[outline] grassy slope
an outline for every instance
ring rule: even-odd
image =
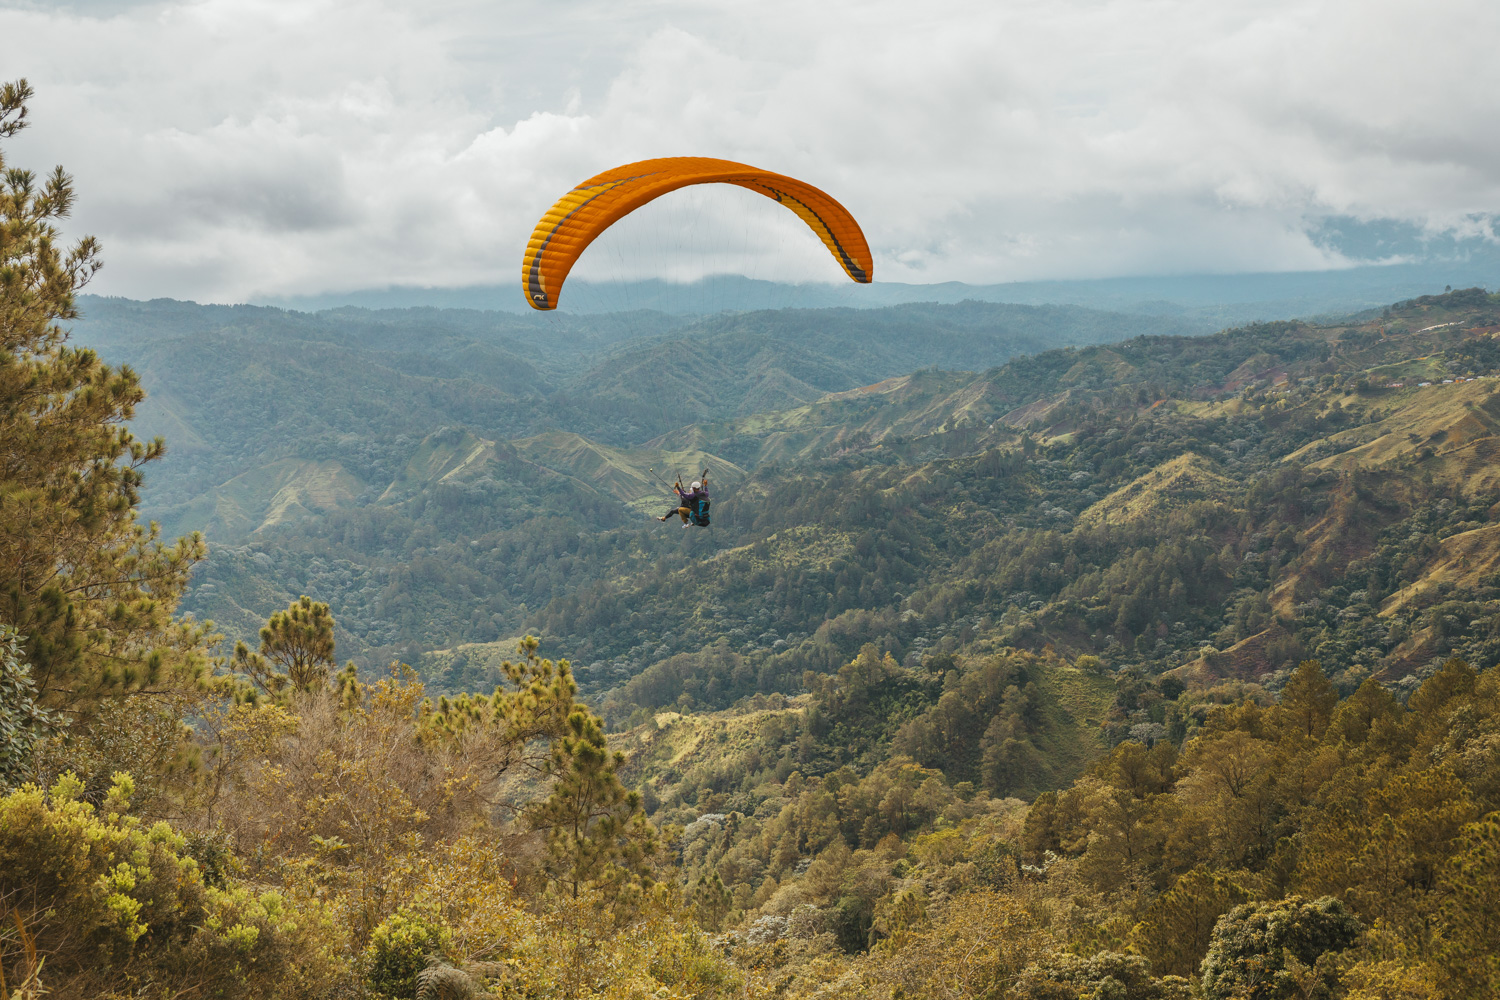
[[[1082,513],[1078,520],[1081,525],[1124,524],[1163,517],[1170,511],[1192,503],[1215,499],[1233,488],[1233,482],[1214,468],[1214,463],[1196,454],[1189,452],[1165,462],[1111,493]]]

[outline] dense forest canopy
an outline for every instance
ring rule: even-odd
[[[1198,337],[1163,320],[1078,309],[984,304],[546,319],[450,310],[296,312],[84,297],[101,252],[93,240],[63,241],[72,181],[6,167],[0,216],[0,997],[586,997],[1453,998],[1500,996],[1500,300],[1479,288],[1423,297],[1336,322],[1267,322]],[[712,528],[663,526],[663,480],[711,469]],[[27,124],[25,82],[0,89],[0,141]]]

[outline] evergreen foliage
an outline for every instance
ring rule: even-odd
[[[1459,990],[1471,996],[1500,995],[1500,878],[1500,814],[1491,813],[1482,820],[1464,827],[1455,853],[1447,859],[1440,890],[1444,898],[1440,952],[1441,965]]]
[[[316,602],[304,595],[283,611],[274,612],[260,632],[260,650],[253,654],[243,642],[236,643],[233,664],[236,671],[245,675],[262,691],[272,695],[286,689],[305,692],[322,687],[328,680],[334,665],[335,622],[327,604]]]
[[[197,535],[169,545],[135,519],[144,466],[164,455],[163,441],[138,442],[124,426],[145,394],[134,370],[106,366],[91,349],[70,347],[62,323],[77,318],[76,295],[100,266],[98,243],[86,237],[65,248],[56,224],[68,215],[75,200],[71,180],[60,166],[40,181],[32,171],[9,165],[0,152],[0,438],[0,619],[25,637],[25,654],[43,705],[85,716],[103,699],[124,692],[169,690],[194,685],[204,670],[201,629],[171,619],[193,564],[205,554]],[[24,80],[0,87],[0,140],[23,129],[31,89]]]
[[[553,780],[551,795],[531,808],[528,818],[532,828],[545,831],[550,861],[547,869],[550,876],[575,899],[587,884],[640,872],[655,849],[655,830],[646,822],[639,793],[627,790],[615,773],[624,762],[623,754],[610,751],[599,719],[580,707],[568,715],[565,732],[554,743],[545,771]]]

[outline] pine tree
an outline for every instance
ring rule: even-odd
[[[55,223],[68,215],[75,198],[70,177],[59,167],[41,181],[29,170],[8,166],[0,150],[0,620],[24,636],[24,651],[43,705],[86,717],[101,698],[134,691],[179,689],[204,675],[203,630],[173,621],[172,614],[193,565],[206,551],[199,535],[168,546],[135,518],[144,465],[163,456],[163,441],[137,441],[124,425],[145,395],[133,370],[104,365],[93,351],[68,346],[64,322],[77,317],[76,294],[100,267],[98,243],[88,236],[64,250]],[[25,128],[30,86],[23,80],[0,87],[0,141]]]
[[[700,876],[693,890],[692,898],[695,918],[700,926],[711,931],[718,931],[733,905],[733,897],[716,871],[711,874]]]
[[[1142,919],[1132,931],[1132,945],[1150,961],[1152,970],[1157,975],[1195,976],[1208,949],[1215,925],[1221,916],[1247,900],[1249,894],[1227,876],[1201,866],[1182,875],[1171,888],[1151,903]]]
[[[296,691],[309,691],[326,685],[335,664],[335,620],[328,605],[303,595],[284,610],[275,612],[260,631],[261,644],[258,652],[253,652],[242,642],[236,644],[233,663],[235,668],[268,694],[276,694],[289,687]]]
[[[555,742],[546,770],[555,781],[550,797],[533,808],[528,817],[533,828],[546,831],[549,876],[576,899],[582,887],[592,882],[615,881],[626,875],[642,873],[644,862],[656,851],[655,833],[643,813],[640,793],[627,790],[615,772],[624,764],[624,754],[610,751],[599,719],[579,706],[567,718],[567,732]]]
[[[1275,714],[1278,724],[1290,735],[1304,739],[1317,739],[1321,737],[1331,721],[1338,702],[1338,694],[1316,660],[1307,660],[1300,663],[1283,689]]]
[[[1449,860],[1441,885],[1444,897],[1442,934],[1440,948],[1441,961],[1460,995],[1479,997],[1500,995],[1500,813],[1492,813],[1481,821],[1466,825],[1457,852]]]

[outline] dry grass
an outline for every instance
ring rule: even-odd
[[[1483,527],[1453,535],[1440,542],[1438,553],[1424,570],[1422,578],[1391,595],[1382,605],[1380,615],[1394,614],[1444,583],[1449,583],[1460,589],[1477,586],[1481,579],[1500,570],[1500,524]]]
[[[1214,470],[1210,462],[1197,454],[1189,452],[1160,465],[1110,494],[1083,512],[1078,518],[1081,525],[1113,524],[1120,525],[1160,516],[1193,503],[1226,495],[1234,489],[1233,482]]]
[[[1377,410],[1386,415],[1376,422],[1355,427],[1325,437],[1285,457],[1288,464],[1310,464],[1312,468],[1345,471],[1361,468],[1378,468],[1403,463],[1417,463],[1422,473],[1431,472],[1436,481],[1457,485],[1468,494],[1500,490],[1500,422],[1486,407],[1500,390],[1500,380],[1487,379],[1410,389],[1346,407],[1357,412]]]

